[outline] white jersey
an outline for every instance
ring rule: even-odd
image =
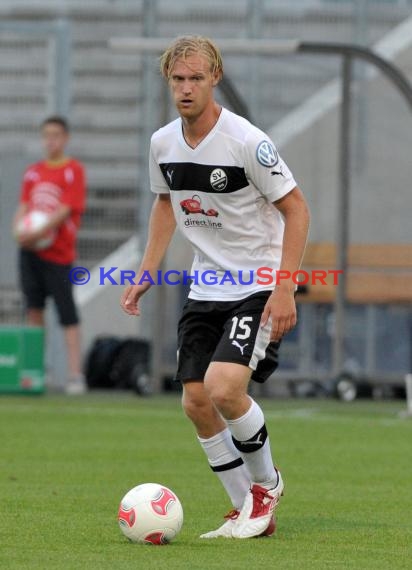
[[[257,269],[265,267],[276,271],[280,266],[284,225],[281,213],[271,204],[290,192],[296,185],[294,178],[267,135],[243,118],[223,108],[219,118],[214,127],[194,150],[184,140],[181,118],[177,119],[154,133],[151,140],[150,159],[150,176],[151,188],[154,193],[170,193],[174,213],[179,229],[192,245],[195,255],[190,274],[194,277],[189,297],[198,300],[235,300],[244,298],[256,292],[274,288],[274,283],[258,284]]]

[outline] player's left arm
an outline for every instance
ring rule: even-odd
[[[62,195],[60,199],[61,205],[69,206],[71,211],[82,214],[85,210],[86,194],[86,189],[87,185],[86,180],[86,174],[84,166],[79,161],[74,161],[71,165],[66,168],[65,175],[66,184],[64,185]],[[64,217],[60,222],[64,221]]]
[[[261,323],[263,327],[270,317],[272,322],[271,341],[278,341],[289,331],[294,327],[297,321],[296,306],[294,297],[296,284],[292,280],[294,273],[300,268],[307,240],[310,218],[309,209],[301,190],[297,186],[280,199],[272,203],[283,215],[285,224],[282,249],[282,255],[278,278],[278,283],[268,300],[262,315]]]

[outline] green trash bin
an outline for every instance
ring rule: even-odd
[[[44,330],[40,327],[22,327],[0,326],[0,393],[43,393],[45,389],[44,354]]]

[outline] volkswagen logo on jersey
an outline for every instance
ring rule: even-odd
[[[260,164],[265,167],[271,168],[277,164],[279,159],[278,154],[273,145],[268,141],[264,140],[258,145],[256,153],[257,159]]]
[[[222,191],[226,188],[228,181],[227,175],[226,175],[225,171],[221,168],[216,168],[211,172],[210,179],[210,183],[213,189],[217,191]]]

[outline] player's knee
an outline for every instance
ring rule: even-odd
[[[211,405],[211,403],[203,387],[203,384],[198,383],[194,386],[185,385],[182,400],[182,406],[185,413],[192,420],[199,417],[199,416],[208,412]]]
[[[245,367],[226,363],[220,363],[214,362],[208,369],[205,378],[205,389],[209,397],[224,418],[229,419],[237,417],[244,398],[247,393],[247,389],[250,373]]]
[[[205,380],[205,389],[210,399],[220,412],[225,412],[231,407],[234,399],[234,395],[230,383],[225,382],[221,375],[208,371]]]
[[[183,396],[182,401],[182,406],[185,413],[188,418],[192,420],[195,418],[198,407],[194,401],[193,400]]]

